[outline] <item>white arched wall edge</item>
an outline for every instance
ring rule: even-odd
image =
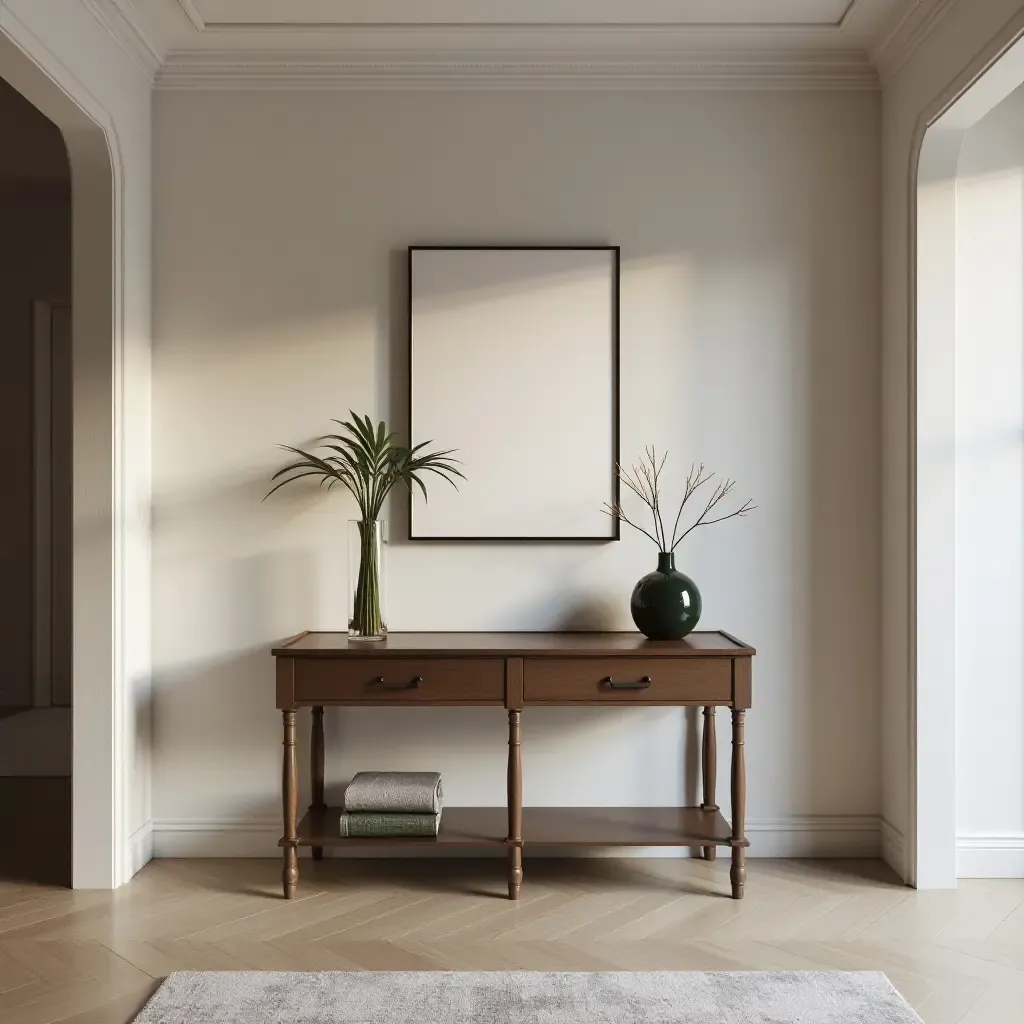
[[[119,143],[112,117],[32,32],[0,5],[0,73],[63,131],[71,165],[73,218],[74,450],[73,856],[72,883],[77,888],[114,888],[130,876],[127,854],[127,791],[124,753],[125,729],[120,570],[123,535],[121,460],[123,303],[122,298],[122,180]]]
[[[1012,22],[966,72],[919,120],[911,166],[910,353],[912,463],[913,603],[914,641],[912,647],[909,765],[912,799],[906,879],[920,888],[951,888],[956,886],[955,664],[956,612],[951,579],[956,541],[955,528],[956,174],[966,132],[1024,82],[1024,16]]]

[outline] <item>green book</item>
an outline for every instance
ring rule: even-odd
[[[340,836],[351,838],[401,837],[436,837],[439,831],[440,813],[354,812],[343,812],[340,816]]]

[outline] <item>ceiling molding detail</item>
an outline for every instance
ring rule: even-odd
[[[133,0],[81,0],[83,5],[123,50],[137,62],[152,80],[163,61],[166,51],[163,40],[157,30],[140,11]]]
[[[846,29],[856,18],[860,9],[864,7],[864,0],[851,0],[842,17],[839,22],[838,26],[840,30]]]
[[[877,90],[879,78],[868,61],[843,55],[799,56],[705,56],[682,60],[609,60],[537,59],[438,60],[391,57],[344,59],[331,55],[242,54],[232,51],[172,55],[155,77],[158,90],[280,90],[457,89],[462,88],[508,90],[551,89],[599,89],[697,90],[718,89],[818,90]]]
[[[240,0],[225,12],[224,6],[204,0],[154,0],[179,6],[197,31],[210,33],[299,32],[328,29],[344,30],[362,26],[413,27],[487,25],[499,27],[561,25],[583,27],[595,25],[619,26],[646,25],[657,27],[704,26],[722,28],[835,29],[850,21],[859,8],[890,4],[892,0],[831,0],[835,12],[827,16],[822,8],[826,0],[773,0],[790,10],[787,16],[765,10],[763,0],[494,0],[469,14],[465,0],[433,0],[432,9],[408,0],[334,0],[328,5],[310,0]],[[694,2],[705,7],[704,12],[689,9]],[[741,11],[723,9],[740,2]]]
[[[959,0],[901,0],[898,9],[875,41],[871,49],[870,56],[883,81],[888,81],[895,77],[914,52]]]
[[[79,0],[161,89],[543,88],[760,89],[873,89],[896,74],[957,0],[895,0],[895,11],[890,0],[851,0],[837,26],[676,24],[442,25],[251,25],[229,26],[203,20],[201,0]]]
[[[193,0],[176,0],[177,4],[185,14],[196,30],[200,32],[204,31],[206,27],[204,20],[192,1]]]

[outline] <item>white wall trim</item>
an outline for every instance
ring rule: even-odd
[[[122,568],[125,547],[123,466],[124,411],[121,379],[124,361],[124,175],[121,148],[113,116],[42,39],[0,0],[0,56],[11,57],[4,76],[62,129],[72,169],[74,259],[77,265],[88,265],[82,257],[88,251],[94,268],[104,268],[100,277],[74,273],[73,298],[76,363],[74,474],[75,494],[74,608],[73,807],[72,876],[74,888],[114,888],[126,879],[128,781],[125,755],[124,613]],[[78,417],[79,391],[86,388],[95,405],[92,418]],[[110,409],[102,409],[100,379],[109,391]],[[99,446],[109,446],[106,460],[93,457]]]
[[[139,64],[151,79],[161,65],[166,49],[154,27],[148,23],[133,0],[80,0],[84,6],[123,50]]]
[[[876,816],[801,815],[768,819],[752,819],[747,822],[746,830],[751,846],[748,852],[751,857],[862,857],[877,858],[881,852],[881,820]]]
[[[876,90],[880,86],[875,71],[867,61],[849,55],[783,58],[728,56],[670,60],[558,60],[535,57],[452,61],[402,58],[347,58],[328,55],[281,55],[222,51],[171,56],[156,75],[156,88],[164,90],[200,89],[204,90],[319,89],[323,90],[432,88],[437,89],[610,89],[699,90],[703,89]]]
[[[177,0],[197,36],[239,37],[235,47],[218,51],[187,47],[169,54],[166,40],[135,0],[80,0],[120,45],[166,88],[218,88],[223,77],[237,76],[239,89],[266,88],[271,80],[292,88],[350,87],[355,75],[396,87],[429,87],[444,79],[448,86],[480,87],[536,75],[542,88],[569,79],[618,83],[625,79],[648,88],[838,88],[878,88],[876,68],[887,78],[894,76],[957,0],[902,0],[879,32],[871,32],[878,19],[861,0],[853,0],[838,25],[723,26],[589,23],[538,25],[453,24],[323,25],[312,27],[305,23],[207,23],[191,0]],[[299,38],[304,42],[276,54],[282,68],[261,68],[261,56],[247,41],[255,32],[274,39]],[[386,45],[412,32],[416,43],[409,49],[395,49],[392,61],[373,59],[371,39]],[[628,59],[653,41],[662,57],[640,58],[643,70],[623,71],[613,58]],[[311,38],[336,42],[330,67],[319,67],[318,54],[307,45]],[[547,65],[544,48],[560,38],[566,51],[562,72]],[[539,46],[516,53],[516,41],[538,33]],[[596,57],[596,45],[612,63],[589,68],[584,54]],[[424,44],[436,55],[461,56],[454,65],[422,51]],[[702,69],[700,56],[717,46],[720,50]],[[772,51],[789,45],[805,52],[775,55]],[[816,63],[807,46],[825,46]],[[761,58],[776,66],[765,70],[754,55],[761,51]],[[862,52],[866,38],[870,43],[870,58]]]
[[[200,13],[191,0],[177,0],[178,5],[197,31],[201,32],[206,29],[206,24]]]
[[[944,468],[933,458],[940,446],[955,438],[954,338],[950,335],[950,311],[955,309],[955,290],[949,291],[955,253],[955,177],[960,148],[965,132],[1014,88],[1007,65],[998,74],[988,74],[998,60],[1010,58],[1019,83],[1024,63],[1024,16],[1017,15],[919,117],[912,140],[908,182],[907,317],[909,373],[909,564],[908,763],[907,882],[921,888],[953,888],[958,872],[955,795],[955,631],[951,627],[950,609],[935,598],[934,579],[945,578],[955,543],[955,463],[948,459]],[[935,358],[937,338],[944,351],[941,367]],[[926,350],[932,357],[930,364],[922,358]]]
[[[957,877],[962,878],[1024,878],[1024,832],[957,836]]]
[[[882,823],[876,816],[826,816],[822,815],[753,820],[747,823],[751,857],[853,857],[876,858],[882,851]],[[185,858],[276,857],[280,855],[278,844],[282,827],[279,819],[165,819],[152,822],[152,856],[159,858]],[[689,856],[687,848],[613,849],[614,856]],[[591,851],[553,851],[546,847],[544,856],[592,856]],[[374,856],[409,854],[408,847],[389,852],[374,848]],[[472,856],[483,856],[504,851],[473,850]],[[452,856],[452,851],[444,850],[444,856]]]
[[[871,48],[870,55],[883,80],[888,80],[897,75],[915,51],[959,0],[901,0],[896,11],[875,40]]]
[[[862,5],[854,1],[839,25],[735,26],[674,24],[461,24],[309,25],[298,23],[229,25],[205,22],[192,0],[177,0],[197,36],[217,35],[223,42],[219,47],[170,47],[135,0],[80,0],[114,38],[163,89],[360,88],[583,88],[714,89],[878,89],[878,75],[863,49],[864,34],[848,31]],[[267,40],[262,50],[251,46],[253,33]]]
[[[129,877],[133,876],[154,857],[154,827],[152,821],[147,821],[128,838],[128,867]]]
[[[905,879],[907,874],[906,855],[906,845],[903,833],[889,822],[882,817],[880,824],[881,857],[901,878]]]

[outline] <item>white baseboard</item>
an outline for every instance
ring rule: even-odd
[[[876,816],[801,815],[774,819],[754,819],[747,822],[746,832],[750,843],[749,856],[775,858],[878,858],[881,853],[880,819]]]
[[[907,879],[906,862],[906,845],[903,833],[889,822],[883,818],[880,821],[881,857],[897,874],[903,880]]]
[[[133,876],[154,858],[154,825],[153,821],[148,821],[133,833],[128,839],[129,853],[129,877]]]
[[[957,837],[957,878],[1024,878],[1024,832],[962,836]]]
[[[793,858],[851,857],[856,858],[876,858],[883,852],[881,820],[875,816],[792,816],[787,818],[752,820],[747,823],[751,857]],[[282,822],[276,819],[168,819],[154,822],[151,835],[152,855],[159,858],[257,858],[278,856]],[[596,855],[638,857],[685,857],[690,855],[689,848],[658,847],[654,848],[618,848],[598,851]],[[389,851],[374,850],[374,856],[392,856],[455,855],[455,850],[414,850],[404,847]],[[543,849],[533,846],[532,852],[555,856],[594,856],[595,852],[588,849]],[[467,851],[470,856],[502,855],[501,849]],[[327,855],[352,852],[326,850]]]
[[[259,858],[280,856],[278,841],[282,834],[282,825],[279,819],[171,819],[153,821],[153,849],[155,858],[223,858],[246,857]]]

